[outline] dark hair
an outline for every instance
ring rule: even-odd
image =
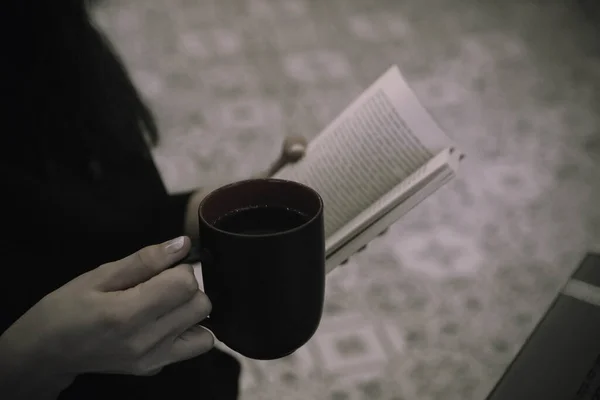
[[[136,154],[143,150],[144,136],[151,143],[156,143],[158,136],[154,119],[135,88],[122,63],[109,43],[93,24],[82,0],[5,0],[0,20],[3,48],[1,74],[4,119],[0,122],[9,146],[3,146],[8,157],[20,157],[20,163],[30,165],[39,173],[46,171],[49,163],[69,164],[75,166],[96,154],[103,157],[118,148],[121,154]]]

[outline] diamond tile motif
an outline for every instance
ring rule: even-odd
[[[275,20],[273,19],[299,18],[307,16],[309,9],[308,3],[303,0],[246,0],[248,15],[252,18],[259,20],[264,19]]]
[[[200,33],[191,31],[182,33],[179,37],[179,50],[193,58],[208,59],[218,57],[223,58],[241,53],[243,43],[242,39],[238,33],[232,30],[224,29],[213,29]]]
[[[408,398],[427,400],[439,399],[458,400],[468,398],[482,398],[488,388],[481,384],[485,379],[485,368],[470,356],[461,354],[436,350],[419,352],[408,358],[404,366],[403,376],[410,377],[404,383],[403,391]]]
[[[240,130],[262,128],[282,120],[282,113],[279,105],[271,100],[255,97],[237,98],[237,99],[222,103],[219,108],[215,113],[215,126],[222,127],[226,127],[233,130],[238,129]]]
[[[359,366],[383,364],[386,360],[386,354],[373,325],[366,325],[362,327],[355,327],[351,331],[343,329],[333,332],[325,332],[319,333],[315,339],[322,361],[324,369],[330,372],[338,373],[343,370]]]
[[[397,14],[381,13],[377,14],[360,14],[348,17],[348,27],[351,33],[355,35],[357,39],[367,42],[379,43],[396,39],[404,38],[410,34],[411,28],[409,22]]]
[[[310,346],[304,346],[291,355],[279,360],[258,362],[258,366],[263,375],[264,379],[275,384],[280,384],[291,390],[298,390],[302,388],[304,381],[318,378],[316,363],[316,358]]]
[[[477,273],[485,262],[477,247],[477,243],[447,227],[441,226],[429,234],[409,237],[404,237],[402,245],[395,248],[398,258],[405,261],[407,267],[428,275],[433,278],[442,279],[465,274],[470,275]]]
[[[283,61],[285,70],[289,78],[304,84],[316,84],[322,82],[328,82],[344,80],[351,76],[351,68],[349,62],[341,53],[328,50],[313,50],[305,52],[293,53],[286,56]]]
[[[376,368],[356,373],[343,375],[333,381],[329,389],[329,398],[333,400],[337,399],[354,400],[371,400],[388,399],[392,392],[390,382],[386,379],[382,379],[385,375],[385,368]]]
[[[259,93],[260,89],[260,84],[259,77],[255,69],[247,65],[235,63],[229,64],[222,64],[208,69],[198,76],[202,83],[203,89],[215,94],[229,97],[251,93]]]

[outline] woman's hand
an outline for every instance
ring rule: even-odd
[[[296,136],[286,137],[282,145],[281,152],[277,160],[270,165],[266,170],[254,176],[254,178],[265,178],[270,177],[277,173],[283,167],[288,164],[296,162],[303,158],[305,154],[307,146],[307,141],[302,137]],[[199,205],[204,197],[212,191],[210,190],[215,188],[203,188],[198,190],[191,196],[187,206],[185,221],[185,230],[186,234],[193,238],[197,238],[198,234],[198,218],[197,214]]]
[[[147,247],[121,260],[105,264],[77,278],[43,298],[7,330],[0,338],[0,398],[31,398],[40,395],[54,397],[69,384],[77,374],[93,372],[145,375],[159,371],[163,366],[200,355],[214,346],[213,337],[210,332],[196,325],[211,312],[211,304],[206,295],[199,290],[192,268],[186,264],[168,268],[188,254],[190,247],[190,238],[182,237],[162,244]]]

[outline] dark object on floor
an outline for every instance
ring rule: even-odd
[[[531,400],[535,399],[578,400],[600,400],[600,254],[588,254],[571,277],[492,392],[487,400]]]

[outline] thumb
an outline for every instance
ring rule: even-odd
[[[295,162],[299,160],[305,155],[306,149],[308,144],[306,138],[299,136],[290,136],[285,139],[283,146],[282,153],[282,157],[286,163]]]
[[[288,164],[297,162],[304,157],[307,149],[307,141],[303,137],[297,136],[291,136],[286,138],[282,146],[279,157],[269,168],[266,172],[260,175],[260,177],[270,177],[274,175],[285,166]]]
[[[172,266],[188,254],[190,247],[190,239],[184,236],[182,236],[163,243],[146,247],[120,260],[102,265],[93,272],[98,277],[99,289],[106,291],[115,291],[128,289],[146,281]]]

